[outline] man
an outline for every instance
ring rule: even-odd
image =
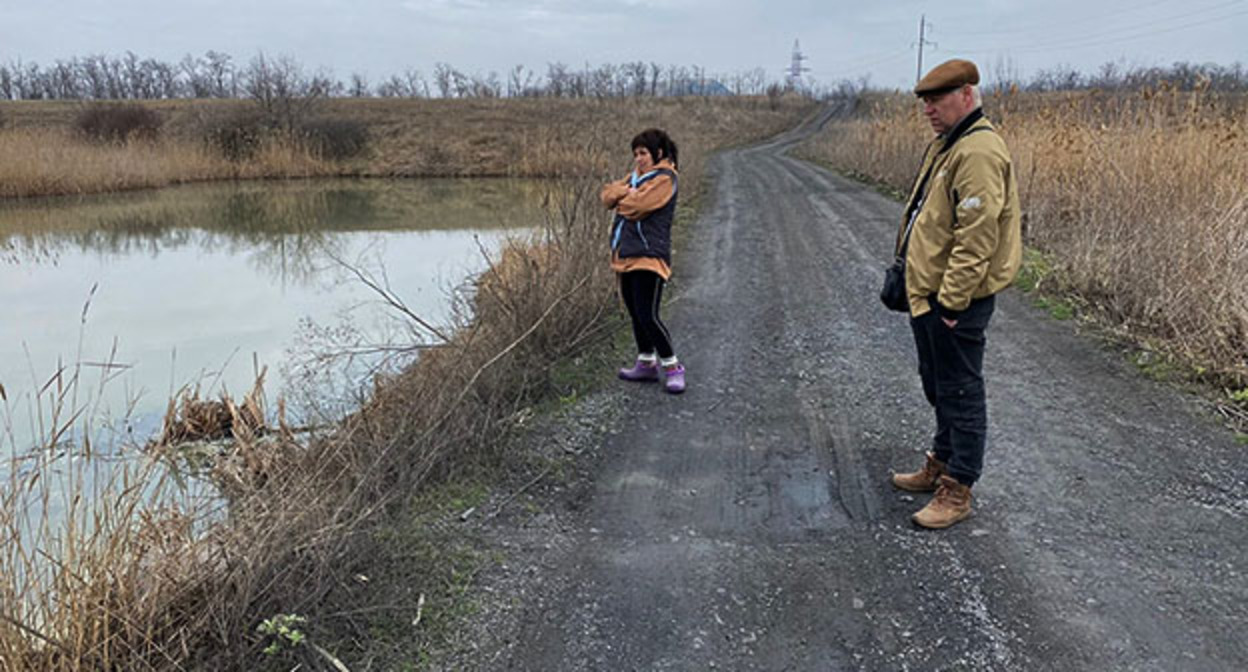
[[[921,79],[914,91],[922,101],[924,113],[937,136],[928,147],[911,195],[897,244],[906,259],[905,285],[923,389],[927,400],[935,409],[936,431],[924,465],[917,472],[893,475],[894,486],[910,492],[936,492],[931,501],[911,518],[919,526],[936,529],[947,528],[971,515],[971,488],[981,474],[987,426],[987,411],[982,368],[986,328],[994,310],[995,294],[1011,284],[1021,262],[1020,214],[1016,181],[1010,156],[1002,139],[982,113],[978,70],[972,62],[954,59],[938,65]]]

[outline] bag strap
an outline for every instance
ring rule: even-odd
[[[664,168],[657,168],[640,175],[634,173],[630,175],[630,185],[636,187],[652,179],[661,175],[666,175],[675,181],[677,176],[674,171]]]
[[[908,221],[899,248],[895,253],[895,259],[905,260],[908,249],[908,244],[912,230],[926,197],[926,193],[929,179],[940,158],[954,146],[962,138],[980,131],[993,131],[991,127],[981,126],[968,130],[960,135],[955,141],[941,148],[933,159],[921,181],[908,210]]]

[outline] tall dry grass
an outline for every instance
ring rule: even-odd
[[[1241,387],[1248,382],[1248,99],[1206,91],[1180,92],[1164,86],[1138,93],[1087,92],[1036,94],[1004,93],[987,97],[985,111],[997,124],[1012,153],[1020,187],[1027,244],[1049,254],[1054,266],[1053,280],[1137,338],[1154,341],[1222,380]],[[909,188],[923,144],[931,135],[912,96],[874,95],[863,100],[856,116],[832,125],[804,150],[812,157],[903,191]]]
[[[307,142],[274,136],[264,143],[256,156],[231,162],[203,139],[209,129],[225,120],[243,117],[251,109],[246,101],[159,101],[134,103],[155,109],[165,122],[159,137],[149,142],[102,144],[90,141],[73,130],[81,105],[56,101],[0,103],[0,111],[10,122],[0,130],[0,198],[98,193],[207,180],[336,176],[416,177],[543,177],[598,174],[604,167],[593,149],[605,139],[617,143],[621,135],[654,125],[666,127],[677,137],[714,147],[733,140],[729,129],[758,123],[775,129],[811,104],[799,98],[734,97],[720,98],[560,99],[468,99],[464,100],[350,99],[325,101],[316,118],[363,124],[370,138],[361,155],[338,161],[320,159]]]
[[[335,174],[337,167],[318,158],[297,143],[276,141],[265,143],[254,158],[246,162],[232,162],[216,154],[202,143],[186,140],[137,141],[126,143],[91,143],[67,129],[0,129],[0,154],[6,158],[0,165],[0,198],[88,194],[165,186],[181,183],[211,180],[283,177],[305,177]]]
[[[265,618],[295,613],[315,621],[328,597],[353,581],[350,573],[368,551],[368,533],[393,504],[464,464],[488,458],[498,450],[498,439],[536,399],[551,393],[551,365],[605,336],[606,316],[617,310],[612,276],[605,262],[604,233],[609,219],[595,198],[602,180],[621,175],[629,163],[628,138],[643,126],[666,126],[681,145],[682,188],[686,201],[696,198],[706,154],[717,146],[767,136],[795,123],[810,105],[796,102],[776,108],[713,104],[691,101],[657,106],[598,106],[588,133],[553,123],[527,145],[559,163],[595,170],[594,176],[550,181],[545,215],[532,239],[511,243],[476,282],[470,311],[422,344],[422,355],[402,373],[381,378],[357,410],[335,427],[313,434],[251,431],[248,422],[231,422],[232,440],[195,458],[193,469],[214,485],[215,499],[182,496],[170,483],[187,468],[187,454],[176,446],[157,445],[108,482],[73,478],[47,498],[39,488],[64,466],[64,460],[30,460],[12,466],[13,477],[0,495],[0,536],[0,670],[257,669],[278,663],[261,653],[269,641],[255,630]],[[328,654],[304,645],[280,660],[284,667],[325,668]],[[81,423],[84,417],[68,394],[57,394],[61,424]],[[63,524],[51,524],[43,499],[65,501]],[[71,465],[86,473],[99,455],[78,447]],[[68,448],[51,439],[40,455],[64,453]],[[489,130],[464,127],[460,136],[485,135]],[[171,427],[191,426],[173,413]]]

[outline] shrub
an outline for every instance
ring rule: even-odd
[[[108,104],[94,104],[87,107],[76,117],[76,127],[84,136],[93,141],[123,143],[133,140],[151,141],[157,138],[163,123],[161,115],[154,110],[139,104],[112,105]]]
[[[254,111],[238,111],[222,116],[205,119],[202,123],[200,134],[205,144],[231,161],[242,161],[254,157],[260,148],[266,136],[272,132],[261,115]]]
[[[299,133],[312,150],[323,159],[338,161],[358,156],[367,146],[369,138],[367,125],[358,121],[342,119],[321,118],[305,122],[299,129]]]

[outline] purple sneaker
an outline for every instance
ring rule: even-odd
[[[638,359],[631,368],[621,368],[618,373],[619,378],[627,381],[642,382],[653,382],[659,379],[658,367],[657,362],[644,362]]]
[[[665,391],[672,394],[679,394],[684,392],[686,388],[685,375],[685,367],[679,363],[674,366],[664,369],[665,379]]]

